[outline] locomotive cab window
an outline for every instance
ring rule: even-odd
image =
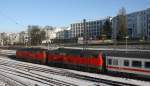
[[[141,67],[142,66],[142,62],[140,61],[132,61],[132,67]]]
[[[124,60],[124,66],[129,66],[129,60]]]
[[[145,68],[150,68],[150,62],[145,62]]]

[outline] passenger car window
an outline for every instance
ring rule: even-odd
[[[150,68],[150,62],[145,62],[145,66],[144,64],[145,68]]]
[[[132,61],[132,67],[141,67],[142,65],[141,66],[141,61]]]
[[[118,60],[117,59],[113,59],[113,65],[118,65]]]
[[[129,66],[129,60],[124,60],[124,66]]]

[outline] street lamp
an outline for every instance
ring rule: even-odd
[[[126,41],[126,53],[127,51],[127,39],[130,37],[128,36],[125,37]]]

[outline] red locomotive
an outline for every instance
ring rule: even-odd
[[[46,50],[45,49],[35,48],[24,48],[22,49],[18,49],[16,52],[16,57],[19,58],[29,61],[33,62],[32,61],[39,63],[45,64],[46,62],[47,57],[46,56]]]

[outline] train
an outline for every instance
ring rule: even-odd
[[[108,51],[102,50],[89,50],[73,49],[59,48],[54,50],[50,50],[38,48],[24,48],[16,50],[16,58],[18,59],[22,59],[33,62],[33,61],[39,63],[44,64],[48,65],[47,64],[59,66],[75,68],[79,69],[83,69],[92,71],[100,73],[118,73],[130,75],[142,76],[150,78],[150,52],[148,51],[141,52],[139,51],[132,51],[128,52],[122,51],[106,50]]]

